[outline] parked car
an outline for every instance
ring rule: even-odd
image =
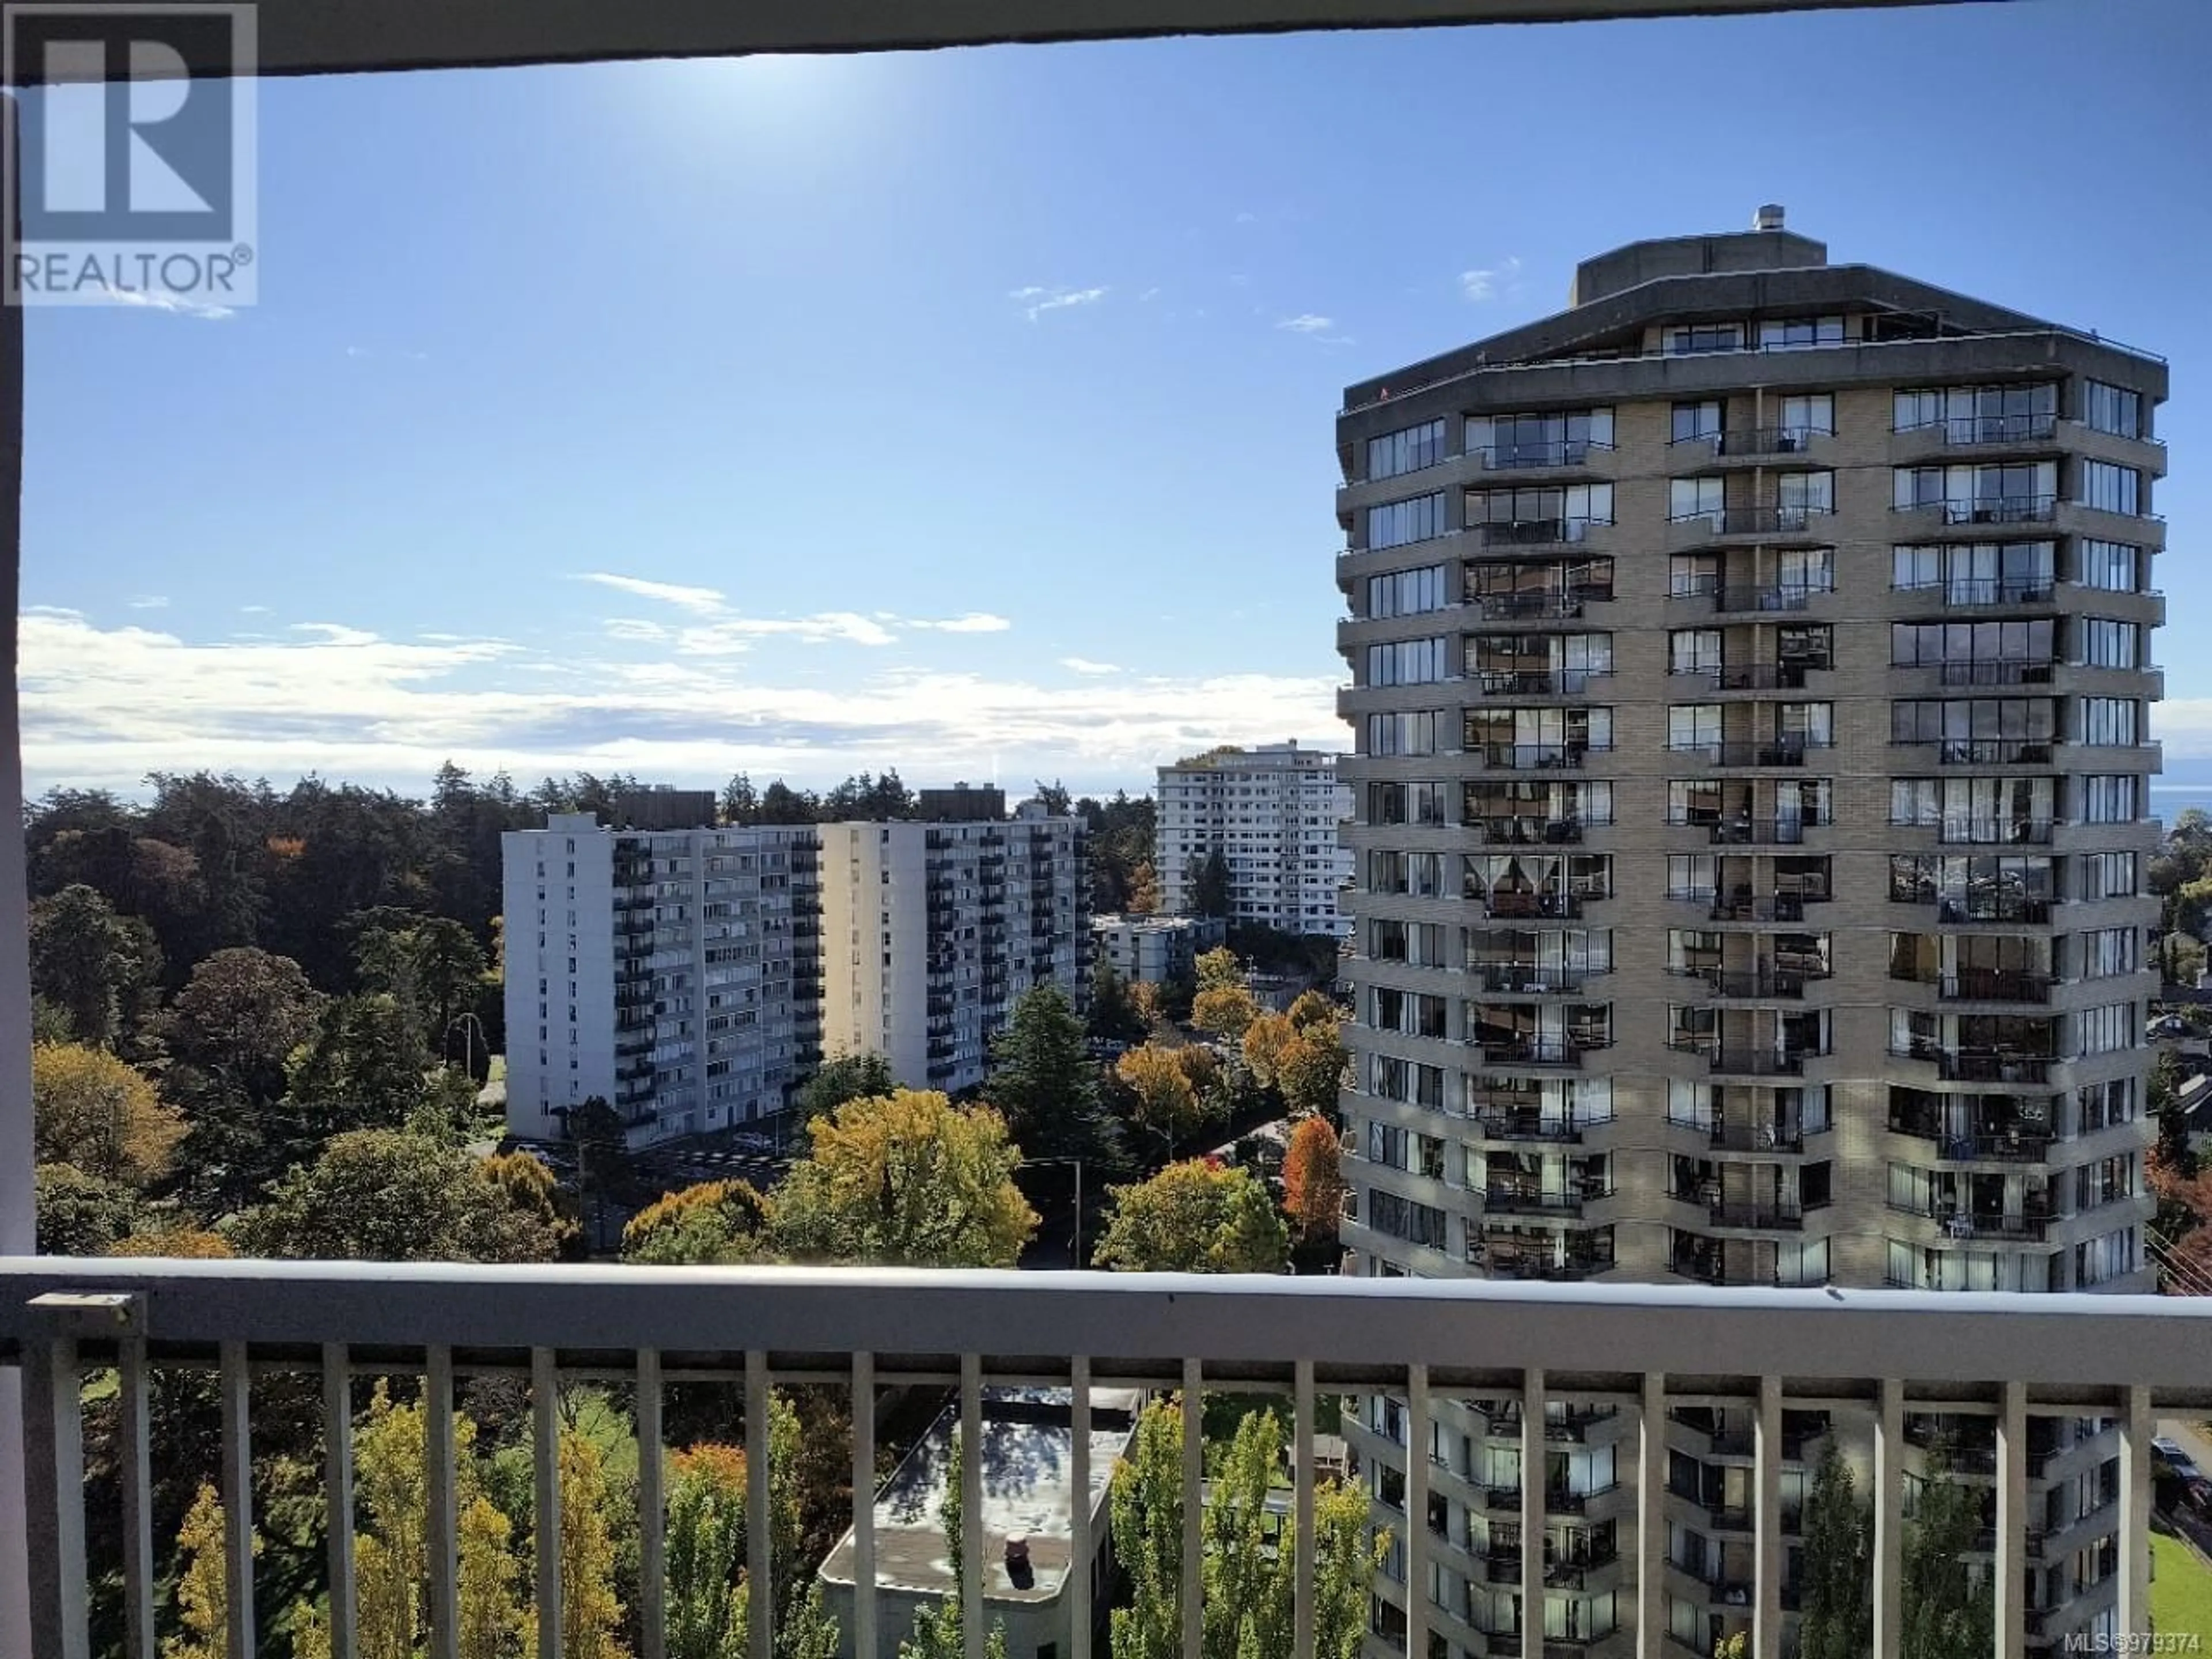
[[[2148,1036],[2153,1039],[2179,1039],[2189,1036],[2191,1031],[2188,1023],[2179,1016],[2168,1014],[2151,1020],[2146,1028]]]
[[[2205,1476],[2180,1443],[2167,1436],[2153,1438],[2151,1448],[2154,1456],[2187,1486],[2204,1482]]]

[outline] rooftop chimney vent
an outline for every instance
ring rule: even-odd
[[[1759,232],[1779,232],[1784,228],[1785,209],[1782,204],[1768,204],[1759,206],[1755,210],[1753,228]]]

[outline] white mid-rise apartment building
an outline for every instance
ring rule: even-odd
[[[1218,848],[1224,856],[1230,874],[1231,922],[1263,924],[1290,933],[1344,935],[1350,924],[1339,910],[1340,892],[1352,874],[1352,854],[1340,844],[1340,830],[1353,812],[1351,789],[1338,779],[1334,755],[1291,742],[1244,749],[1224,747],[1160,769],[1155,863],[1164,905],[1170,912],[1188,914],[1194,908],[1193,868]]]
[[[503,836],[507,1118],[510,1132],[531,1139],[561,1139],[568,1110],[595,1097],[611,1103],[636,1145],[727,1127],[782,1110],[793,1085],[809,1073],[819,1056],[816,832],[812,826],[616,831],[583,813],[552,815],[544,829]]]
[[[1027,806],[1011,821],[845,823],[820,827],[824,982],[823,1033],[825,1053],[879,1052],[904,1085],[952,1092],[982,1082],[992,1037],[1005,1025],[1015,1001],[1035,985],[1056,982],[1079,1007],[1086,995],[1090,944],[1084,823],[1078,817],[1047,817]]]

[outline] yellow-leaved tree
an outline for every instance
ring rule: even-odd
[[[886,1097],[851,1101],[808,1125],[811,1153],[794,1165],[772,1196],[771,1239],[780,1251],[803,1260],[945,1267],[1012,1267],[1036,1228],[1037,1218],[1011,1178],[1022,1160],[999,1113],[987,1106],[955,1107],[943,1093],[901,1089]]]
[[[225,1510],[214,1486],[203,1483],[185,1516],[178,1536],[179,1565],[175,1592],[178,1632],[163,1639],[161,1659],[226,1659],[228,1635],[228,1552]],[[252,1536],[252,1554],[261,1554],[262,1540],[258,1531]]]
[[[73,1043],[39,1043],[33,1048],[32,1083],[37,1162],[69,1164],[86,1173],[142,1188],[166,1171],[185,1126],[176,1110],[161,1100],[152,1083],[126,1062],[103,1050]]]

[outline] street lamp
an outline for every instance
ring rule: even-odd
[[[461,1013],[450,1020],[441,1036],[441,1064],[443,1060],[443,1047],[455,1026],[462,1027],[464,1034],[464,1069],[472,1077],[472,1048],[471,1042],[470,1028],[474,1027],[475,1040],[483,1042],[489,1060],[489,1041],[479,1018],[471,1012]]]

